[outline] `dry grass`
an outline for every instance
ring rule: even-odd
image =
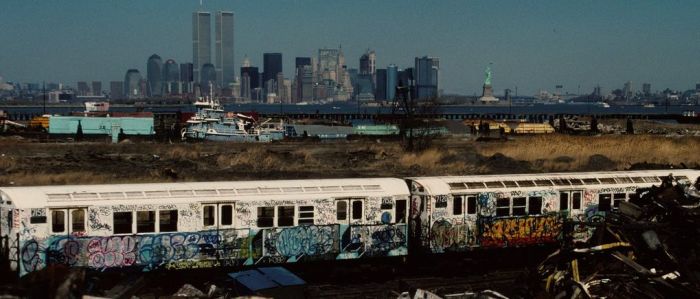
[[[522,160],[535,163],[548,170],[574,170],[585,166],[592,155],[602,155],[610,159],[616,164],[615,168],[626,168],[635,163],[688,164],[700,162],[700,138],[692,137],[677,138],[643,135],[601,136],[597,137],[556,135],[546,135],[518,139],[513,142],[493,144],[485,144],[477,146],[477,151],[481,154],[487,156],[500,153],[517,160]]]
[[[395,177],[474,174],[485,173],[512,173],[566,171],[625,170],[638,163],[696,167],[700,165],[700,137],[687,137],[674,138],[644,135],[615,135],[595,137],[585,136],[568,136],[555,134],[543,136],[521,136],[512,141],[485,143],[456,138],[436,140],[433,147],[421,152],[410,153],[403,151],[399,142],[356,141],[327,143],[310,142],[306,143],[240,144],[226,143],[190,144],[167,144],[141,143],[113,145],[12,143],[0,156],[0,186],[154,182],[171,181],[198,181],[346,177]],[[0,140],[0,148],[7,143]]]

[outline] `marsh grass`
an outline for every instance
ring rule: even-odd
[[[625,168],[636,163],[650,163],[667,164],[696,163],[700,162],[700,138],[695,137],[675,138],[645,135],[614,135],[594,137],[586,136],[548,135],[517,139],[513,142],[477,145],[477,150],[481,155],[488,156],[499,153],[517,160],[529,161],[547,170],[574,170],[586,166],[591,156],[602,155],[615,162],[614,168]]]

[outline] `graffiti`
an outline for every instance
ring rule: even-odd
[[[43,251],[40,244],[35,240],[30,240],[25,242],[21,250],[21,255],[20,257],[21,261],[22,269],[27,272],[36,271],[43,269],[45,264],[41,256]]]
[[[336,212],[335,208],[334,201],[330,199],[317,199],[313,201],[313,206],[315,206],[316,212],[316,223],[321,225],[332,224],[336,222]]]
[[[62,264],[73,266],[87,267],[100,270],[117,267],[140,266],[146,270],[150,270],[173,263],[177,263],[176,267],[184,267],[184,261],[197,261],[216,260],[218,265],[224,265],[231,266],[240,264],[240,260],[248,257],[250,250],[247,230],[230,230],[226,231],[210,231],[187,233],[174,233],[147,235],[96,237],[54,236],[46,240],[32,240],[25,242],[21,250],[22,276],[28,272],[39,270],[50,264]]]
[[[407,226],[405,225],[383,226],[367,226],[353,227],[354,234],[365,235],[370,236],[368,245],[364,251],[371,256],[382,255],[392,255],[391,251],[402,248],[405,250],[407,247],[407,236],[406,232]]]
[[[27,225],[25,221],[21,221],[21,228],[19,232],[21,239],[30,239],[35,235],[37,231],[35,226],[33,225]]]
[[[378,200],[374,200],[370,199],[370,200],[365,201],[367,207],[366,208],[365,218],[369,221],[375,220],[381,217],[381,208],[379,205]]]
[[[178,208],[175,205],[171,204],[166,204],[162,205],[159,205],[158,208],[160,210],[175,210]]]
[[[496,197],[494,193],[480,193],[478,197],[478,203],[481,216],[482,215],[491,215],[495,214],[496,204],[496,200],[495,202]]]
[[[255,226],[255,219],[252,215],[251,212],[252,208],[247,204],[240,203],[236,205],[236,217],[238,222],[237,223],[242,226],[247,227]]]
[[[31,208],[30,211],[31,217],[46,217],[46,209],[42,208]]]
[[[299,226],[286,228],[265,230],[264,241],[265,254],[269,256],[298,257],[303,256],[315,256],[330,253],[338,247],[335,241],[337,234],[337,226]]]
[[[102,222],[102,216],[106,217],[109,216],[109,211],[105,210],[89,209],[88,216],[88,223],[92,231],[97,231],[102,230],[107,231],[111,231],[112,229],[110,225]]]
[[[481,233],[480,240],[481,247],[508,247],[555,242],[561,233],[561,222],[557,216],[545,216],[541,217],[505,218],[495,218],[486,217],[479,219]]]
[[[14,229],[18,229],[20,226],[20,210],[18,209],[13,209],[12,212],[12,228]]]
[[[474,234],[474,228],[470,229],[469,225],[465,223],[456,223],[454,224],[446,220],[440,220],[435,222],[434,222],[431,228],[430,239],[430,245],[433,252],[439,253],[447,251],[456,251],[463,250],[470,246],[474,245],[476,241]]]
[[[99,238],[92,238],[87,244],[86,252],[88,256],[88,266],[92,268],[101,269],[116,267],[121,267],[135,265],[137,254],[137,242],[136,238],[131,236],[118,237]]]

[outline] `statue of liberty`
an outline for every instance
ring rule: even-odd
[[[485,78],[484,85],[491,85],[492,75],[492,74],[490,66],[493,63],[490,63],[487,67],[485,71]]]

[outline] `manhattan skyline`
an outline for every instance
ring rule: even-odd
[[[293,77],[295,58],[313,56],[320,47],[335,48],[342,44],[348,68],[359,68],[359,59],[368,47],[377,53],[377,69],[391,64],[410,68],[414,58],[427,55],[441,58],[441,87],[445,93],[474,94],[480,92],[484,77],[483,70],[491,61],[494,74],[493,84],[496,92],[517,86],[520,94],[533,94],[540,89],[553,90],[555,85],[563,85],[565,91],[588,93],[599,83],[607,91],[621,87],[627,81],[632,81],[638,91],[643,82],[652,83],[652,89],[668,88],[683,90],[692,88],[700,79],[700,33],[694,25],[700,12],[700,3],[658,1],[629,5],[599,1],[580,3],[538,2],[534,4],[507,0],[497,3],[454,1],[361,1],[330,3],[319,1],[205,1],[201,8],[198,1],[103,1],[40,2],[32,3],[10,0],[0,4],[0,74],[5,80],[25,82],[50,81],[73,85],[78,81],[105,81],[120,80],[127,69],[137,68],[145,75],[147,58],[153,54],[182,63],[192,62],[192,12],[201,10],[213,13],[219,10],[235,12],[234,63],[238,70],[246,54],[253,65],[263,68],[263,53],[282,52],[285,77]]]

